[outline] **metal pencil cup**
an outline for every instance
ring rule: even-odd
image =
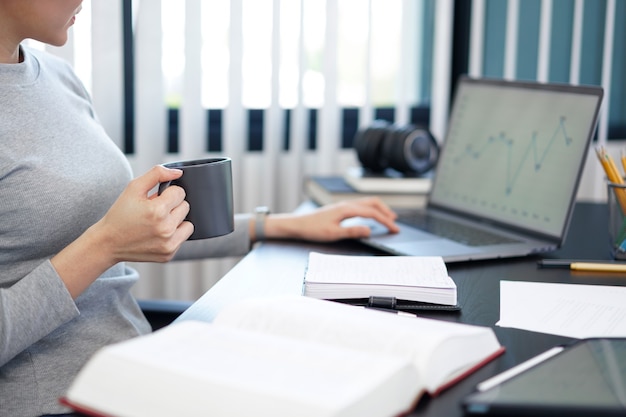
[[[607,181],[608,201],[608,220],[609,230],[608,230],[610,249],[612,257],[617,260],[626,260],[626,184],[619,184]]]

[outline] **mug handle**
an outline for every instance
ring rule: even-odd
[[[171,185],[172,181],[169,181],[165,182],[159,183],[158,191],[158,195],[160,196],[164,190],[168,188]]]

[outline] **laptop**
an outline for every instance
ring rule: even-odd
[[[372,234],[364,243],[396,255],[442,256],[446,262],[453,262],[523,256],[555,250],[563,244],[570,221],[579,183],[596,125],[603,94],[602,87],[471,78],[463,75],[459,80],[454,98],[447,131],[436,168],[431,191],[425,209],[398,210],[400,233],[391,234],[379,224],[371,221]]]

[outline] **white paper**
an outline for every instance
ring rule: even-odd
[[[565,284],[507,281],[500,281],[500,320],[496,325],[503,327],[509,327],[575,338],[604,337],[626,337],[626,287],[598,285]]]
[[[310,282],[346,284],[370,284],[375,285],[380,284],[404,286],[415,286],[439,288],[455,288],[455,283],[449,276],[444,262],[441,257],[395,256],[355,256],[326,254],[310,252],[306,280]]]
[[[448,273],[442,257],[430,256],[358,256],[326,254],[311,251],[305,277],[304,295],[324,299],[367,298],[371,296],[386,297],[394,297],[398,299],[447,305],[457,305],[456,285]]]

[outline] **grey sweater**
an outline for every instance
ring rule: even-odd
[[[79,297],[73,301],[49,260],[103,216],[132,177],[126,158],[109,138],[97,120],[87,93],[67,63],[44,53],[23,48],[24,60],[21,64],[0,64],[0,415],[15,417],[65,412],[58,401],[82,365],[101,346],[149,332],[150,327],[129,291],[138,278],[136,272],[120,263],[106,272]],[[248,216],[237,216],[235,232],[224,237],[202,241],[187,242],[177,256],[186,259],[199,257],[241,255],[249,249]]]

